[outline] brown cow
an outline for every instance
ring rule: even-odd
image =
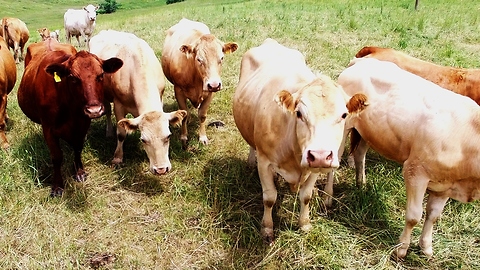
[[[476,103],[480,105],[480,69],[468,69],[443,66],[415,58],[404,53],[390,48],[370,47],[364,47],[356,54],[355,58],[375,58],[379,60],[392,62],[396,64],[401,68],[409,72],[413,73],[438,85],[444,88],[459,94],[467,96],[474,100]]]
[[[81,51],[73,55],[69,53],[74,49],[66,50],[50,51],[34,54],[24,72],[18,91],[18,103],[24,114],[34,122],[42,125],[44,137],[49,148],[54,170],[51,195],[55,196],[63,194],[64,182],[61,173],[61,166],[63,159],[63,154],[59,144],[61,139],[67,142],[74,150],[74,163],[76,172],[75,179],[79,181],[84,181],[86,177],[81,158],[81,153],[86,135],[92,118],[100,117],[104,112],[104,100],[103,79],[104,73],[114,73],[124,64],[121,60],[114,57],[107,60],[103,60],[88,52]]]
[[[1,35],[3,36],[9,47],[13,49],[14,53],[15,62],[19,63],[23,56],[24,47],[27,42],[29,38],[29,30],[24,22],[17,18],[4,17],[2,20],[2,28]]]
[[[339,166],[339,151],[343,148],[345,120],[347,113],[346,103],[348,99],[341,87],[328,77],[323,75],[315,75],[306,65],[304,56],[298,51],[286,47],[271,39],[267,39],[263,44],[247,51],[242,58],[240,75],[233,101],[233,116],[240,133],[250,146],[249,163],[254,165],[256,152],[259,177],[262,184],[264,212],[262,222],[262,236],[267,244],[273,244],[274,238],[272,211],[277,195],[274,179],[277,173],[289,183],[292,190],[299,192],[300,208],[299,225],[302,230],[309,230],[311,226],[309,215],[309,204],[316,181],[320,173],[330,173]]]
[[[205,24],[189,20],[184,18],[180,22],[168,29],[162,53],[161,61],[163,70],[167,79],[174,85],[175,96],[180,109],[187,110],[187,99],[191,101],[192,105],[197,108],[200,121],[199,134],[199,140],[204,144],[208,144],[208,139],[206,133],[206,122],[207,111],[215,92],[221,90],[222,86],[220,75],[224,54],[235,52],[239,46],[235,43],[224,43],[211,34],[209,29]],[[185,149],[188,139],[187,124],[190,117],[188,113],[187,116],[182,122],[181,141]]]
[[[17,78],[15,61],[14,58],[10,52],[7,44],[4,39],[0,36],[0,144],[1,148],[5,149],[9,147],[9,145],[5,134],[6,126],[7,114],[6,110],[7,106],[7,97],[14,87]]]
[[[364,174],[365,164],[365,155],[369,146],[383,156],[403,165],[402,172],[406,189],[406,208],[404,229],[400,236],[397,257],[404,257],[409,247],[413,228],[421,220],[425,192],[429,193],[425,211],[426,215],[419,243],[423,253],[429,257],[433,255],[432,242],[433,225],[441,214],[446,202],[451,198],[465,203],[480,199],[480,147],[478,141],[480,134],[480,107],[471,99],[444,89],[433,83],[402,69],[390,62],[369,58],[357,60],[340,74],[338,80],[348,94],[353,95],[347,106],[351,114],[347,118],[346,128],[352,128],[353,146],[357,175]]]

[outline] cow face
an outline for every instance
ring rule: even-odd
[[[276,102],[296,118],[295,132],[296,134],[296,141],[301,149],[302,155],[300,166],[309,168],[313,171],[326,173],[339,166],[339,150],[343,146],[345,130],[345,119],[347,116],[347,112],[345,96],[342,88],[337,85],[329,78],[325,76],[321,79],[317,79],[299,91],[293,94],[285,90],[278,93],[276,97]]]
[[[210,34],[206,34],[201,37],[198,42],[192,45],[182,45],[180,49],[188,58],[192,57],[195,61],[195,66],[203,81],[203,91],[216,92],[221,90],[222,84],[220,76],[223,59],[225,54],[231,53],[237,50],[238,46],[236,43],[227,43],[225,44],[219,40],[214,36]]]
[[[96,20],[96,11],[97,11],[99,7],[98,6],[94,6],[90,4],[87,6],[82,8],[87,12],[87,18],[92,22]]]
[[[132,119],[123,119],[118,122],[118,125],[124,128],[129,133],[130,133],[138,129],[141,133],[141,140],[150,162],[150,171],[156,175],[162,175],[171,170],[171,165],[168,154],[169,150],[169,142],[171,133],[169,129],[169,123],[173,125],[179,125],[187,114],[187,112],[183,110],[179,110],[174,112],[168,113],[154,111],[143,114],[136,118]]]
[[[79,51],[76,55],[69,57],[67,61],[51,64],[46,68],[46,72],[52,75],[57,83],[64,81],[68,86],[72,100],[75,100],[82,104],[84,113],[88,118],[96,118],[104,115],[104,102],[103,79],[104,73],[114,73],[123,65],[123,61],[114,57],[107,60],[101,60],[95,55],[85,51]]]

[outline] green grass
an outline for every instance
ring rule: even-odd
[[[206,129],[212,144],[205,146],[199,145],[196,133],[198,120],[194,111],[190,133],[189,151],[182,150],[179,138],[179,128],[172,128],[170,154],[173,170],[167,175],[158,178],[148,173],[148,161],[141,147],[138,133],[128,136],[125,145],[125,164],[116,170],[109,165],[117,142],[105,137],[105,119],[94,120],[87,138],[83,158],[89,177],[85,183],[73,182],[72,151],[66,146],[63,172],[68,184],[63,198],[49,199],[52,166],[40,127],[25,117],[16,103],[16,93],[23,71],[23,64],[18,65],[18,80],[15,90],[9,95],[8,113],[11,119],[7,135],[12,149],[0,152],[0,269],[87,269],[100,265],[103,258],[111,257],[99,268],[110,269],[478,269],[480,265],[480,221],[478,215],[480,205],[476,202],[468,204],[449,202],[435,229],[433,241],[435,256],[428,261],[417,246],[421,226],[415,227],[411,248],[404,261],[396,262],[391,255],[404,224],[405,194],[400,165],[387,161],[372,151],[367,156],[367,186],[363,189],[356,189],[353,169],[342,165],[336,177],[333,208],[326,209],[321,198],[325,175],[319,180],[311,206],[312,231],[305,233],[298,230],[298,198],[284,182],[278,181],[279,196],[274,215],[276,242],[272,247],[264,246],[260,234],[260,224],[263,212],[261,187],[256,169],[247,166],[248,147],[236,129],[231,112],[232,97],[237,83],[241,57],[245,51],[270,37],[303,53],[312,69],[336,78],[360,48],[369,45],[393,47],[423,59],[446,65],[468,67],[480,67],[479,2],[472,0],[420,1],[419,11],[414,11],[414,0],[306,0],[277,1],[191,0],[166,6],[164,1],[141,1],[125,0],[117,13],[97,16],[97,33],[103,29],[115,29],[134,33],[148,42],[157,55],[161,55],[165,31],[183,17],[204,22],[222,41],[236,41],[239,45],[238,51],[226,56],[222,75],[225,88],[216,95],[210,107],[207,121],[223,120],[226,127]],[[38,28],[61,29],[61,38],[64,42],[63,13],[68,8],[80,8],[88,3],[81,1],[10,1],[0,0],[2,15],[18,17],[26,22],[31,34],[29,43],[39,41]],[[172,86],[168,83],[164,98],[166,111],[177,109]]]

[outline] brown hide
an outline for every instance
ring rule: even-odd
[[[73,55],[77,53],[77,50],[72,45],[63,43],[59,43],[56,39],[52,38],[48,38],[44,41],[30,44],[27,48],[27,51],[25,57],[24,66],[26,67],[28,65],[32,58],[45,53],[48,51],[63,51],[69,54]]]
[[[69,54],[74,50],[73,47],[69,49],[33,54],[30,62],[25,69],[18,91],[18,103],[25,115],[33,121],[42,125],[43,133],[50,152],[54,169],[52,188],[52,195],[62,195],[64,183],[61,173],[61,165],[63,157],[59,142],[60,138],[66,142],[74,149],[74,159],[77,181],[84,181],[86,176],[81,159],[81,153],[86,135],[92,119],[101,116],[104,112],[103,74],[115,72],[122,66],[123,62],[117,58],[103,60],[88,52],[82,51],[75,54]]]
[[[11,92],[14,87],[16,80],[16,68],[15,61],[12,55],[9,50],[8,46],[2,37],[0,37],[0,147],[4,149],[8,148],[8,142],[5,134],[7,114],[6,110],[7,106],[7,95]]]
[[[439,65],[416,58],[399,51],[390,48],[372,47],[364,47],[354,56],[358,58],[374,58],[385,61],[393,62],[403,69],[426,79],[444,88],[459,94],[470,97],[472,99],[478,104],[480,104],[480,69],[471,69],[448,67]]]
[[[23,57],[23,53],[24,47],[27,42],[29,38],[29,30],[24,22],[17,18],[4,17],[2,20],[2,35],[7,43],[9,47],[13,49],[14,53],[15,62],[19,63],[21,58]]]

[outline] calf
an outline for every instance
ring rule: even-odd
[[[174,85],[175,97],[181,110],[187,110],[187,99],[191,101],[192,105],[197,109],[200,121],[199,134],[199,140],[204,144],[208,144],[208,139],[206,133],[206,122],[207,111],[215,92],[221,90],[222,86],[220,75],[224,55],[236,51],[239,46],[235,43],[224,43],[211,34],[209,29],[205,24],[186,19],[182,19],[180,22],[168,29],[162,53],[161,62],[166,78]],[[183,119],[182,123],[181,140],[185,149],[186,147],[188,138],[187,123],[189,119],[188,113],[187,117]]]
[[[353,96],[347,106],[351,115],[347,119],[347,127],[352,129],[352,144],[357,172],[364,169],[366,152],[369,146],[382,155],[403,165],[402,172],[406,188],[406,202],[405,226],[399,240],[401,244],[397,250],[397,256],[401,258],[405,256],[410,243],[412,229],[422,218],[422,204],[425,192],[429,193],[426,208],[426,216],[419,243],[423,253],[429,257],[433,255],[432,242],[432,233],[434,224],[441,214],[448,197],[463,202],[469,202],[480,198],[480,148],[476,138],[480,137],[480,107],[471,99],[447,90],[420,77],[401,69],[393,63],[374,59],[357,59],[352,65],[341,73],[338,79],[347,93],[358,93]]]
[[[124,64],[122,69],[115,73],[106,75],[104,81],[105,90],[108,102],[113,101],[115,114],[117,121],[117,145],[112,163],[117,165],[123,161],[123,144],[126,134],[126,130],[130,132],[139,129],[141,133],[141,140],[150,162],[150,170],[153,174],[162,175],[171,170],[171,164],[168,156],[170,132],[169,124],[179,124],[186,115],[186,111],[180,110],[169,113],[163,112],[162,96],[165,88],[165,81],[162,68],[154,52],[146,42],[133,34],[111,30],[104,30],[90,40],[90,51],[100,57],[105,58],[114,56],[122,59]],[[111,121],[107,114],[107,135],[111,129]],[[133,115],[135,119],[124,119],[129,112]]]
[[[272,244],[274,240],[272,211],[277,195],[274,179],[276,173],[280,175],[290,184],[292,191],[299,191],[300,207],[299,225],[302,230],[309,230],[311,226],[309,216],[309,204],[316,181],[320,173],[328,173],[339,166],[339,152],[343,145],[347,98],[341,87],[326,76],[320,75],[316,76],[306,65],[303,55],[298,51],[285,47],[274,40],[268,38],[263,44],[247,51],[242,57],[239,81],[233,100],[233,116],[240,133],[250,146],[249,164],[254,164],[256,151],[258,171],[263,191],[264,212],[262,222],[262,236],[267,244]]]
[[[107,60],[103,60],[88,52],[81,51],[72,55],[73,48],[66,50],[49,51],[34,54],[29,63],[26,67],[18,91],[18,102],[21,109],[28,118],[42,126],[44,137],[48,146],[52,160],[54,171],[51,195],[54,196],[63,194],[64,182],[61,173],[61,165],[64,157],[59,142],[60,138],[65,141],[74,149],[74,162],[76,173],[75,180],[84,181],[86,177],[81,158],[81,153],[86,135],[92,119],[101,116],[104,112],[104,96],[103,85],[104,73],[112,73],[117,71],[123,64],[121,60],[113,57]]]
[[[7,149],[9,146],[7,138],[5,133],[8,116],[6,111],[7,107],[7,98],[8,94],[12,91],[16,82],[17,74],[16,66],[14,58],[10,52],[7,44],[4,39],[0,36],[0,147],[3,149]]]
[[[3,37],[7,43],[9,47],[13,49],[15,62],[18,64],[23,57],[24,46],[27,42],[29,38],[29,30],[24,22],[17,18],[4,17],[2,20],[2,29],[0,32]]]

